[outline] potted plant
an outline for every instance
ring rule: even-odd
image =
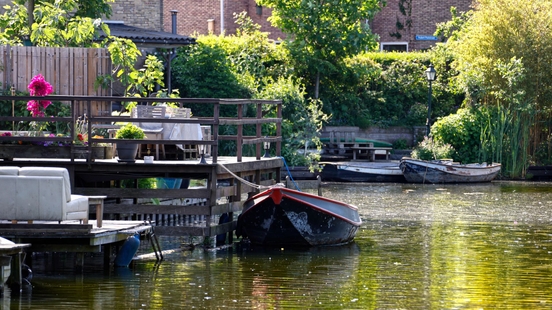
[[[115,135],[115,139],[128,140],[143,140],[146,136],[143,130],[139,127],[131,123],[127,123],[118,130]],[[122,142],[117,144],[117,151],[120,162],[135,162],[135,156],[136,156],[139,144],[135,143]]]

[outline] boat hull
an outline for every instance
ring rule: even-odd
[[[304,247],[343,244],[353,240],[361,223],[356,207],[321,197],[284,188],[272,188],[249,199],[244,204],[244,209],[238,220],[236,235],[247,237],[252,243],[267,246],[291,246]]]
[[[416,183],[431,183],[435,184],[446,183],[471,183],[490,182],[497,176],[501,168],[500,164],[485,165],[471,164],[467,165],[453,164],[448,162],[434,161],[426,161],[410,159],[403,159],[399,165],[407,182]]]
[[[398,166],[392,167],[373,167],[375,168],[327,163],[324,166],[321,173],[321,177],[323,181],[348,182],[389,182],[402,183],[406,181],[399,167]]]

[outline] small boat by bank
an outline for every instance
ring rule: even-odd
[[[384,162],[380,163],[372,162],[323,162],[323,168],[321,174],[322,181],[349,182],[389,182],[402,183],[406,181],[400,168],[399,167],[398,162]]]
[[[319,174],[317,171],[311,172],[308,167],[304,166],[293,166],[295,167],[290,167],[287,169],[282,169],[281,172],[281,180],[285,180],[288,176],[295,180],[316,180]]]
[[[467,183],[490,182],[497,176],[501,169],[501,165],[497,163],[488,164],[484,163],[480,164],[461,164],[446,160],[426,161],[407,158],[403,158],[400,163],[400,167],[407,182],[418,183]]]
[[[238,219],[236,235],[246,237],[254,244],[269,246],[292,246],[303,247],[344,244],[353,240],[361,223],[357,207],[345,203],[279,186],[274,186],[246,200],[241,214]]]

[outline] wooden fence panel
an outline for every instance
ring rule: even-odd
[[[99,89],[95,90],[93,85],[97,76],[110,73],[111,65],[107,49],[79,48],[27,47],[23,46],[0,46],[2,73],[0,77],[1,88],[8,89],[13,85],[17,91],[27,91],[27,86],[33,76],[40,73],[52,84],[55,94],[63,95],[105,96],[111,94],[110,90]]]
[[[17,91],[27,92],[27,87],[33,76],[40,73],[52,86],[56,95],[111,96],[111,89],[94,89],[94,83],[97,77],[111,72],[111,62],[107,49],[87,48],[65,48],[43,47],[9,46],[0,46],[0,57],[2,74],[0,74],[0,81],[2,89],[8,89],[13,85]],[[111,110],[111,103],[105,102],[92,102],[91,111],[87,111],[86,102],[80,102],[76,108],[78,115],[85,113],[97,115]]]

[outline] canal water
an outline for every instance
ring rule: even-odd
[[[60,254],[53,257],[37,256],[31,288],[16,297],[7,289],[1,301],[3,308],[20,309],[227,309],[538,309],[552,309],[552,183],[493,182],[488,184],[466,185],[356,184],[331,184],[323,189],[322,195],[358,205],[363,223],[353,243],[343,246],[299,250],[284,248],[261,248],[238,244],[224,250],[208,251],[201,249],[177,251],[167,255],[162,263],[157,264],[152,260],[138,260],[129,268],[103,270],[94,257],[87,258],[88,263],[83,274],[75,274],[70,266],[72,256]],[[178,241],[164,239],[165,246],[179,247]]]

